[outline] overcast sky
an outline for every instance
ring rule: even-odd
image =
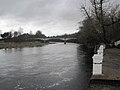
[[[28,32],[33,31],[33,33],[37,31],[37,30],[41,30],[45,35],[59,35],[67,33],[71,33],[76,32],[79,25],[78,22],[82,20],[83,20],[84,16],[80,11],[79,9],[81,4],[88,0],[0,0],[0,30],[2,30],[2,32],[8,31],[12,30],[10,29],[16,30],[20,27],[22,27],[24,32]]]

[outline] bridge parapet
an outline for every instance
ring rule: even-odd
[[[34,39],[43,40],[52,40],[50,39],[54,40],[52,39],[57,40],[55,39],[63,40],[67,40],[76,39],[78,38],[36,38]]]

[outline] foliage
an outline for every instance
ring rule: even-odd
[[[4,39],[11,38],[12,36],[11,32],[6,32],[3,34],[1,34],[1,37]]]
[[[5,42],[32,42],[30,41],[35,42],[33,41],[45,42],[43,40],[35,39],[38,38],[45,38],[46,36],[45,35],[40,32],[42,31],[37,31],[35,35],[26,33],[21,34],[23,33],[19,33],[19,31],[14,31],[13,33],[9,32],[5,32],[2,34],[1,35],[2,38],[1,41],[3,40]]]
[[[101,42],[99,35],[98,37],[98,32],[95,31],[91,24],[90,20],[86,18],[83,22],[83,26],[81,28],[80,26],[80,31],[78,33],[78,39],[80,43],[86,44],[90,43],[95,44],[97,44]]]
[[[42,32],[38,30],[35,35],[36,38],[44,38],[47,37],[43,34],[42,33]]]

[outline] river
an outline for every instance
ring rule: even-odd
[[[82,47],[82,45],[75,44],[71,43],[67,43],[66,45],[62,43],[57,43],[55,44],[51,44],[40,47],[33,47],[19,48],[5,49],[1,49],[0,52],[0,90],[85,90],[87,87],[89,79],[91,72],[92,65],[88,63],[92,60],[91,59],[88,54],[86,49]]]

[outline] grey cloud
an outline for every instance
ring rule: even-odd
[[[73,1],[77,1],[75,0],[0,0],[0,15],[4,15],[9,14],[24,18],[35,18],[39,19],[53,16],[55,16],[57,13],[59,17],[59,14],[64,13],[62,14],[67,13],[70,15],[69,11],[68,13],[66,9],[71,9],[71,13],[72,12],[74,13],[71,7],[75,4],[73,4]],[[65,5],[63,5],[64,3]],[[73,5],[71,5],[72,3]],[[66,5],[66,7],[64,6]],[[68,4],[68,8],[67,6]]]
[[[26,24],[30,22],[33,23],[38,26],[49,29],[50,28],[54,30],[56,29],[57,31],[61,30],[60,33],[63,30],[68,30],[66,29],[72,30],[72,29],[77,26],[72,26],[76,23],[77,24],[80,19],[82,19],[80,15],[80,12],[78,8],[80,3],[81,2],[85,0],[0,0],[0,18],[2,17],[7,18],[5,17],[9,18],[17,20],[17,21],[22,23],[26,23]]]

